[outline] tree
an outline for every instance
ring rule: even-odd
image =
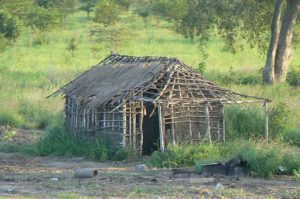
[[[93,11],[96,4],[97,4],[97,0],[80,0],[81,4],[80,10],[82,10],[86,12],[87,12],[87,16],[89,19],[90,13],[91,12]]]
[[[213,1],[203,0],[187,0],[187,12],[183,13],[182,17],[177,18],[170,16],[178,22],[178,30],[187,37],[191,38],[198,37],[202,48],[205,48],[207,40],[217,29],[217,34],[223,38],[226,44],[227,49],[234,53],[242,47],[239,40],[244,39],[252,46],[256,46],[260,51],[264,52],[268,49],[266,62],[263,74],[264,82],[269,83],[285,81],[287,70],[292,58],[292,41],[297,15],[300,9],[300,0],[276,0],[275,2],[270,0],[237,0],[233,1],[227,0],[217,0]],[[283,16],[280,15],[284,12]]]
[[[64,24],[65,21],[67,16],[75,12],[77,3],[77,0],[35,0],[38,6],[48,9],[55,9],[57,10],[60,17],[61,23],[62,24]]]
[[[56,22],[57,15],[53,12],[41,7],[33,7],[30,11],[27,16],[27,24],[34,30],[39,30],[39,33],[41,33],[51,26],[53,26]]]
[[[0,34],[4,37],[9,40],[15,40],[20,34],[20,26],[19,22],[17,18],[12,16],[12,15],[5,11],[1,11],[0,9]]]
[[[129,10],[130,5],[133,3],[133,0],[116,0],[116,3],[124,8],[126,9],[124,10]]]
[[[113,25],[119,18],[119,14],[120,10],[118,5],[113,1],[109,0],[102,0],[97,4],[95,12],[95,16],[94,20],[95,22],[104,24],[104,26],[106,26]]]

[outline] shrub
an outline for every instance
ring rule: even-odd
[[[94,21],[97,23],[105,24],[103,25],[105,26],[109,26],[115,24],[118,19],[119,19],[119,15],[120,9],[118,5],[113,1],[107,0],[102,0],[96,5]]]
[[[269,125],[271,134],[270,135],[274,138],[281,136],[279,137],[281,137],[287,132],[289,125],[289,115],[290,111],[286,103],[282,102],[280,102],[272,108],[269,114],[269,121],[270,119]]]
[[[225,111],[226,129],[226,131],[229,139],[239,138],[243,138],[260,137],[264,136],[264,117],[261,112],[257,107],[251,107],[243,108],[239,106],[230,106],[232,107],[228,107]]]
[[[300,169],[296,170],[294,170],[294,174],[297,181],[300,183]]]
[[[117,148],[112,148],[110,143],[108,139],[87,139],[86,137],[76,136],[66,131],[64,127],[59,125],[46,129],[46,135],[38,141],[36,147],[35,154],[43,156],[52,154],[57,155],[62,155],[60,156],[68,155],[85,156],[94,160],[121,160],[127,158],[128,153],[127,152]]]
[[[16,112],[15,111],[2,109],[0,113],[0,125],[7,126],[5,125],[11,126],[15,126],[19,127],[24,125],[24,119],[21,115]]]
[[[172,146],[168,147],[164,153],[157,151],[154,152],[148,162],[148,164],[152,166],[165,167],[172,167],[191,166],[195,165],[196,162],[202,160],[219,160],[225,158],[221,156],[221,154],[222,146],[218,144],[211,146],[208,144],[202,143],[204,144],[196,145],[186,145],[178,146],[180,145]]]
[[[291,86],[299,86],[300,84],[300,69],[296,70],[298,69],[293,69],[287,73],[287,75],[286,82]]]
[[[202,166],[205,163],[210,163],[218,161],[225,161],[238,156],[246,160],[248,163],[247,169],[250,174],[254,176],[269,177],[278,172],[278,169],[281,165],[285,170],[285,174],[292,174],[294,170],[300,167],[300,155],[296,148],[290,146],[275,142],[266,145],[265,142],[260,140],[247,141],[238,139],[227,143],[223,145],[219,144],[214,144],[213,146],[203,143],[199,145],[181,146],[174,146],[168,147],[164,153],[159,152],[157,151],[153,153],[147,163],[151,166],[164,167],[170,167],[195,166],[196,171],[201,172]]]
[[[9,14],[8,12],[0,10],[0,34],[1,34],[6,38],[10,40],[15,40],[20,34],[20,26],[19,22],[17,18]]]

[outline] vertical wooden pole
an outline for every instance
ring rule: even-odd
[[[171,107],[172,111],[171,120],[171,129],[172,143],[174,146],[176,143],[175,131],[174,127],[175,123],[174,125],[174,108],[172,104]]]
[[[221,139],[220,134],[220,124],[221,120],[219,121],[217,121],[217,131],[218,141],[222,140]]]
[[[209,140],[210,145],[212,145],[211,133],[210,124],[209,113],[209,109],[208,102],[206,102],[205,105],[205,116],[206,130],[206,134]]]
[[[132,120],[133,124],[131,125],[133,126],[133,130],[132,135],[133,133],[133,140],[132,138],[133,142],[133,149],[136,150],[136,108],[135,106]]]
[[[158,115],[159,128],[160,140],[160,148],[161,152],[164,152],[165,147],[164,144],[164,136],[162,124],[162,119],[161,106],[159,103],[157,107]]]
[[[83,111],[83,128],[85,131],[86,125],[86,110],[84,106]]]
[[[224,144],[226,140],[226,135],[225,120],[225,110],[223,105],[222,110],[222,140]]]
[[[143,123],[144,111],[143,113],[144,109],[143,102],[141,102],[141,109],[139,121],[139,125],[140,137],[140,155],[142,155],[143,151]]]
[[[264,105],[265,107],[265,138],[267,143],[268,143],[269,137],[269,129],[268,125],[269,121],[268,114],[268,104],[266,100]]]
[[[199,139],[198,143],[202,142],[201,141],[201,130],[202,132],[201,124],[202,120],[200,116],[199,118],[198,133],[198,139]],[[198,108],[197,106],[198,113],[199,111],[198,115],[201,116],[201,106],[200,106]]]
[[[188,111],[189,117],[188,115],[189,121],[189,131],[190,137],[191,141],[190,139],[191,144],[193,144],[193,140],[192,127],[191,119],[191,115],[190,111],[191,111],[189,106]]]
[[[129,101],[129,114],[128,123],[129,127],[128,125],[129,140],[129,145],[131,149],[132,147],[132,120],[131,113],[132,115],[131,110],[132,110],[131,107],[132,103],[131,105],[131,101]]]
[[[122,118],[123,122],[122,126],[123,130],[123,133],[122,144],[124,148],[126,145],[126,135],[127,131],[126,126],[126,103],[124,103],[123,107],[123,111],[122,115],[123,119]]]

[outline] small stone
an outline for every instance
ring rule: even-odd
[[[17,191],[13,189],[8,189],[7,192],[10,193],[14,194],[18,192]]]
[[[224,187],[221,183],[217,183],[216,187],[214,188],[217,189],[224,189]]]
[[[135,166],[135,171],[140,172],[144,172],[148,170],[148,166],[145,164],[140,164]]]
[[[52,181],[58,181],[59,179],[55,177],[50,179]]]
[[[212,198],[213,197],[213,193],[206,191],[208,192],[204,192],[205,199],[206,198]]]

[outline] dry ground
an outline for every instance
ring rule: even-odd
[[[0,153],[0,198],[102,198],[185,198],[292,198],[300,198],[300,186],[292,177],[275,177],[271,179],[252,178],[248,177],[242,178],[218,176],[208,177],[197,175],[192,176],[182,175],[178,175],[174,176],[170,170],[166,169],[159,169],[151,168],[147,171],[141,172],[135,171],[135,165],[139,164],[142,162],[110,162],[102,163],[87,160],[83,158],[49,157],[31,157],[16,153]],[[0,127],[0,137],[8,143],[32,143],[36,138],[37,133],[20,129],[12,129],[5,127]],[[74,178],[74,169],[79,168],[97,168],[100,174],[94,178],[82,179]]]
[[[114,162],[102,163],[90,161],[80,158],[39,157],[30,157],[13,153],[0,153],[0,198],[22,198],[26,197],[33,198],[87,198],[91,197],[102,198],[300,198],[300,186],[293,179],[286,177],[274,178],[269,180],[257,178],[239,178],[214,176],[209,178],[202,176],[173,176],[170,170],[152,168],[144,172],[138,172],[134,170],[136,163]],[[88,168],[86,167],[99,169],[99,175],[93,178],[83,179],[77,179],[73,177],[73,170],[77,168]],[[218,183],[222,184],[221,188],[216,188]],[[52,178],[58,178],[57,182]]]

